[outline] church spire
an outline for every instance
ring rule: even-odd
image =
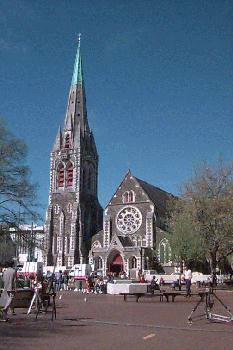
[[[74,85],[82,84],[83,80],[82,67],[81,53],[80,50],[81,34],[79,34],[78,37],[78,44],[76,56],[73,73],[71,84],[71,86],[76,86]]]
[[[82,137],[85,132],[89,132],[89,127],[87,117],[86,104],[86,100],[84,82],[82,67],[80,47],[81,35],[80,33],[78,36],[78,44],[76,56],[74,66],[71,84],[69,95],[67,108],[64,126],[64,132],[70,132],[74,142],[74,146],[78,146],[79,142],[79,136],[81,132]]]
[[[77,50],[73,72],[69,93],[68,98],[65,119],[63,129],[59,128],[57,134],[51,154],[50,173],[50,181],[49,204],[45,226],[45,230],[48,244],[46,260],[50,263],[57,261],[57,265],[65,265],[70,268],[76,263],[87,262],[88,256],[88,251],[91,244],[91,236],[102,229],[101,216],[102,218],[102,209],[98,201],[97,189],[98,179],[98,155],[93,135],[89,127],[86,106],[86,100],[80,50],[80,34],[78,37]]]
[[[55,141],[54,145],[53,146],[53,152],[61,149],[62,140],[62,136],[61,127],[59,126]]]

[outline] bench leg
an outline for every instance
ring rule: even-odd
[[[52,316],[51,320],[54,321],[52,320],[56,319],[56,306],[55,299],[55,295],[53,295],[52,308]]]

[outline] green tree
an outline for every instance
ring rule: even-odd
[[[19,229],[20,224],[34,220],[38,220],[39,216],[36,211],[36,193],[37,189],[35,185],[30,182],[29,175],[29,167],[25,164],[26,162],[27,148],[24,142],[11,134],[5,126],[4,121],[0,118],[0,236],[9,235],[9,228],[15,227],[15,228]]]
[[[171,249],[171,256],[173,261],[177,263],[180,268],[182,273],[183,268],[183,264],[188,265],[192,265],[193,268],[205,259],[205,256],[202,247],[202,241],[194,221],[192,217],[192,209],[189,202],[182,198],[174,200],[170,203],[170,209],[168,234],[168,238]]]
[[[216,267],[224,257],[228,256],[233,253],[233,168],[232,164],[225,164],[219,160],[215,166],[203,166],[196,170],[192,179],[183,186],[183,190],[179,200],[171,207],[169,222],[171,235],[170,240],[174,256],[181,260],[187,261],[192,260],[200,261],[205,257],[209,264],[214,280],[216,280]]]

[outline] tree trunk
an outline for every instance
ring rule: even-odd
[[[179,263],[180,273],[181,274],[183,274],[183,269],[184,263],[182,259]]]
[[[210,254],[210,258],[209,260],[211,273],[212,277],[212,282],[214,288],[217,284],[217,278],[216,271],[217,263],[216,254],[217,253],[213,252]]]

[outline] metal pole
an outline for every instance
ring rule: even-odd
[[[145,272],[144,271],[144,253],[143,255],[144,251],[144,247],[141,246],[140,250],[141,262],[141,273]]]

